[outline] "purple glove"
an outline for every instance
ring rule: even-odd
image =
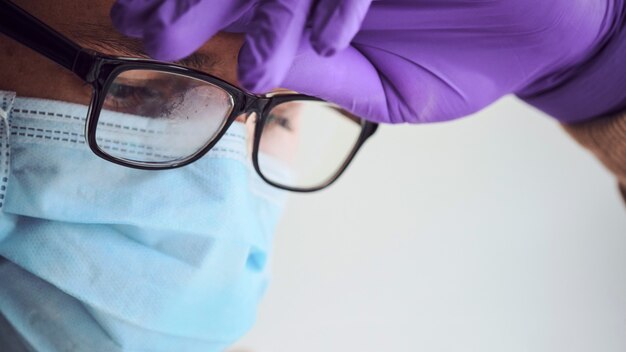
[[[372,0],[317,0],[313,8],[314,0],[165,0],[154,1],[133,0],[118,0],[110,11],[114,25],[126,35],[143,38],[146,53],[159,60],[172,61],[190,55],[216,33],[228,27],[232,30],[240,29],[249,31],[246,42],[240,53],[239,81],[248,89],[254,91],[267,91],[278,86],[284,79],[293,62],[308,22],[313,28],[306,33],[319,55],[329,56],[347,47],[358,30]]]
[[[239,59],[239,78],[244,87],[259,92],[278,86],[317,96],[338,103],[358,115],[380,122],[432,122],[453,119],[478,111],[506,94],[514,93],[560,120],[570,122],[583,120],[626,107],[626,0],[403,0],[374,1],[367,11],[370,0],[230,0],[163,0],[159,1],[119,0],[111,11],[116,28],[129,35],[143,38],[148,53],[158,59],[176,59],[191,53],[219,30],[230,29],[236,20],[238,29],[248,34]]]

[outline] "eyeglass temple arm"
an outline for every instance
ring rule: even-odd
[[[0,0],[0,32],[56,62],[67,69],[77,73],[75,65],[81,52],[81,47],[10,1],[6,0]]]

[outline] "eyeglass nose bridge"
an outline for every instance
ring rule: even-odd
[[[246,119],[254,113],[258,116],[261,116],[267,107],[270,103],[271,99],[270,97],[251,95],[246,95],[246,99],[244,105],[242,113],[246,115]]]

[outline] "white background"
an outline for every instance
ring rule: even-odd
[[[441,352],[563,351],[626,352],[626,211],[612,176],[591,155],[575,143],[555,121],[510,97],[476,115],[451,123],[415,126],[382,126],[338,183],[320,194],[292,197],[276,236],[272,283],[261,308],[257,326],[236,346],[235,351],[271,352],[416,351]]]

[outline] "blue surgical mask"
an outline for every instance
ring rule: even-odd
[[[11,92],[0,93],[0,175],[0,329],[15,340],[0,342],[6,346],[23,345],[26,351],[196,351],[209,352],[222,350],[244,334],[253,324],[257,307],[267,285],[272,237],[285,197],[284,192],[263,183],[251,168],[247,156],[246,128],[236,122],[216,147],[203,158],[187,167],[164,171],[141,171],[118,166],[94,156],[84,142],[83,130],[87,107],[63,102],[15,97]]]

